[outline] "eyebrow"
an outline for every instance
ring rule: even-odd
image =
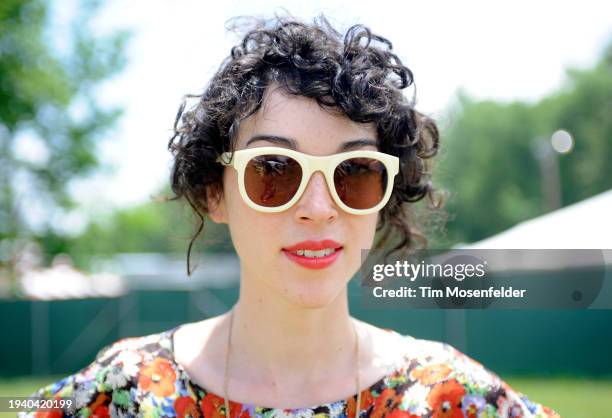
[[[297,150],[297,144],[295,140],[291,138],[281,137],[283,136],[267,135],[256,135],[250,138],[247,142],[245,146],[257,141],[266,141],[274,143],[280,145],[286,146],[294,150]],[[353,149],[360,148],[366,146],[377,146],[376,140],[372,139],[367,139],[358,139],[347,141],[341,144],[338,151],[345,151]]]

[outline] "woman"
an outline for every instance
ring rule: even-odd
[[[75,397],[72,411],[89,416],[189,416],[193,417],[308,416],[362,416],[383,417],[555,417],[555,411],[529,401],[475,361],[446,344],[399,335],[350,317],[346,285],[361,265],[361,250],[373,247],[376,231],[382,232],[375,248],[396,241],[391,251],[414,247],[418,232],[409,222],[409,203],[432,196],[426,161],[438,151],[438,132],[434,122],[414,110],[401,91],[412,83],[412,73],[392,52],[391,43],[360,25],[351,28],[343,39],[323,18],[311,25],[282,18],[255,26],[226,59],[193,109],[180,108],[170,146],[175,158],[171,183],[178,198],[184,198],[201,217],[228,224],[233,244],[240,259],[240,297],[229,313],[149,336],[122,340],[102,350],[91,366],[37,392],[43,397]]]

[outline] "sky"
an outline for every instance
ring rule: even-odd
[[[341,30],[361,22],[393,42],[394,50],[415,75],[417,109],[439,119],[448,118],[446,110],[460,88],[475,98],[507,101],[518,100],[535,101],[562,86],[566,68],[588,68],[596,62],[607,42],[612,41],[612,6],[600,1],[587,0],[567,2],[559,1],[463,1],[377,2],[329,0],[278,2],[268,1],[108,0],[95,23],[95,30],[103,33],[117,29],[127,29],[134,33],[127,49],[128,64],[124,71],[105,83],[96,95],[103,105],[120,105],[125,110],[117,126],[99,148],[101,159],[109,168],[93,177],[73,183],[70,190],[81,205],[77,212],[66,218],[66,228],[74,230],[84,225],[87,216],[120,207],[135,205],[146,201],[168,183],[170,155],[166,148],[176,112],[184,94],[201,92],[211,76],[239,38],[225,30],[225,22],[232,17],[246,15],[269,16],[283,8],[296,16],[309,20],[322,12]]]

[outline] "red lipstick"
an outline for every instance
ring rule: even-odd
[[[333,263],[338,257],[343,249],[342,245],[335,241],[326,239],[326,240],[317,241],[311,240],[300,242],[288,247],[283,248],[283,253],[291,260],[303,267],[311,269],[322,269],[327,267]],[[295,253],[300,250],[315,251],[319,251],[324,249],[335,249],[333,253],[320,257],[309,257]]]
[[[342,247],[342,245],[335,241],[326,239],[326,240],[317,241],[311,240],[304,241],[288,247],[283,248],[283,250],[289,251],[304,250],[308,250],[315,251],[324,249],[328,248],[332,248],[336,249]]]

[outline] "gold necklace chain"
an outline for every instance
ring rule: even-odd
[[[224,381],[223,385],[224,397],[225,413],[227,418],[231,418],[227,393],[228,393],[228,384],[229,356],[231,345],[231,336],[233,324],[233,317],[234,309],[232,308],[230,312],[230,321],[226,354],[224,376]],[[356,327],[353,321],[353,327],[355,338],[355,353],[357,361],[356,362],[356,386],[357,398],[355,418],[359,418],[361,400],[360,383],[360,360],[359,356],[360,352],[359,345],[359,340]]]

